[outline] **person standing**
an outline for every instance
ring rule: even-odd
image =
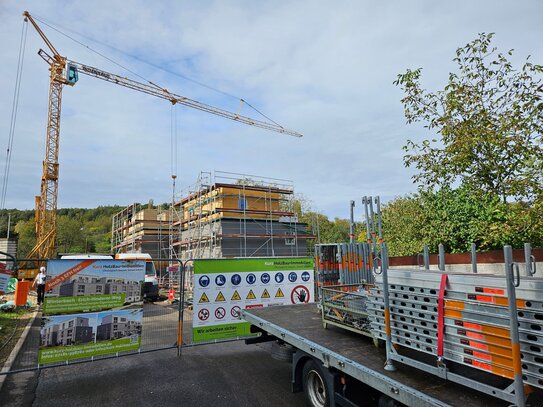
[[[37,300],[39,306],[43,303],[44,299],[46,280],[46,268],[42,266],[39,271],[39,272],[34,280],[33,287],[37,285]]]

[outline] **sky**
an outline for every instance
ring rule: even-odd
[[[539,1],[349,1],[142,1],[28,1],[0,0],[0,37],[2,41],[0,75],[0,166],[5,168],[24,9],[70,37],[37,22],[63,57],[141,81],[134,73],[175,93],[230,111],[262,120],[258,112],[239,102],[240,97],[280,125],[304,134],[297,138],[248,126],[181,106],[81,74],[77,85],[63,89],[59,160],[59,208],[123,205],[151,200],[155,203],[171,202],[173,193],[172,174],[177,175],[175,192],[178,196],[196,181],[200,172],[224,171],[291,180],[296,193],[303,195],[312,209],[331,217],[349,217],[349,201],[356,201],[356,220],[362,220],[361,196],[380,195],[383,202],[417,191],[411,179],[413,169],[404,167],[402,147],[408,139],[419,140],[432,136],[420,125],[407,125],[403,113],[401,89],[392,84],[398,74],[408,69],[423,68],[422,86],[433,91],[443,88],[454,65],[455,50],[474,39],[480,32],[495,32],[493,44],[503,51],[515,49],[512,61],[518,65],[529,55],[534,63],[543,63],[543,3]],[[47,48],[32,26],[28,27],[5,208],[33,209],[35,195],[39,194],[47,115],[49,76],[47,64],[37,55],[38,48]]]

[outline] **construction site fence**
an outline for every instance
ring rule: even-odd
[[[0,376],[9,374],[55,367],[99,361],[108,359],[141,354],[168,349],[176,349],[179,357],[183,348],[246,339],[241,337],[231,339],[194,343],[192,336],[192,290],[190,282],[192,269],[190,262],[177,259],[160,258],[153,261],[166,261],[177,268],[162,279],[162,287],[158,301],[142,301],[143,313],[142,323],[140,331],[140,348],[134,351],[121,352],[44,364],[38,363],[38,351],[44,341],[42,329],[42,312],[37,306],[37,296],[35,291],[29,290],[27,304],[11,311],[12,314],[27,311],[25,315],[18,319],[10,334],[0,345],[0,367]],[[16,272],[18,265],[25,261],[31,261],[37,264],[46,264],[47,259],[17,259],[8,257],[7,261],[12,263],[7,267]],[[9,311],[0,311],[0,322],[7,319]],[[14,294],[7,294],[8,299]]]

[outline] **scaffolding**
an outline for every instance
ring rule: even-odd
[[[183,260],[200,258],[302,256],[307,254],[307,240],[315,237],[306,233],[306,225],[299,222],[292,209],[292,203],[294,191],[293,182],[288,180],[219,171],[200,173],[196,183],[189,188],[182,199],[174,205],[181,214],[178,226],[181,232],[179,240],[172,242],[177,248]]]
[[[112,218],[111,241],[111,250],[113,254],[124,253],[146,253],[150,254],[152,258],[162,258],[167,249],[167,243],[170,232],[170,223],[169,211],[164,209],[161,205],[154,209],[151,200],[145,209],[140,203],[133,203],[117,213]]]

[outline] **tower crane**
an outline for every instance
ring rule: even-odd
[[[104,71],[97,68],[70,60],[60,54],[38,25],[29,12],[25,11],[23,15],[26,22],[29,21],[41,37],[53,55],[41,49],[37,53],[50,65],[50,83],[46,139],[45,158],[43,162],[40,193],[35,199],[36,245],[27,257],[45,259],[50,258],[56,253],[57,217],[57,207],[59,168],[58,160],[62,93],[64,85],[75,86],[80,73],[157,97],[168,101],[173,104],[179,104],[251,126],[297,137],[303,137],[300,133],[287,129],[275,123],[267,122],[244,116],[203,103],[171,92],[154,84],[146,84]]]

